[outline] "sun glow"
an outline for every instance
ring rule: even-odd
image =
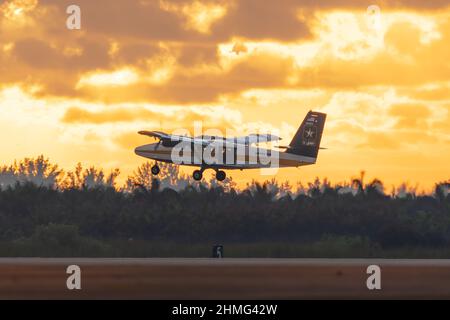
[[[223,5],[208,3],[210,4],[203,3],[199,1],[195,1],[191,3],[187,4],[179,5],[165,1],[160,0],[160,7],[164,10],[182,15],[187,20],[185,25],[187,29],[195,30],[201,33],[207,34],[211,32],[211,27],[214,23],[222,18],[226,15],[227,11],[227,7]]]
[[[85,86],[124,86],[129,85],[135,83],[139,80],[138,74],[131,69],[124,69],[111,72],[96,72],[91,74],[85,75],[80,79],[77,85],[77,89]]]
[[[26,13],[33,10],[37,5],[38,4],[38,0],[15,0],[11,1],[6,1],[2,4],[0,6],[0,13],[2,13],[7,19],[14,20],[18,20]]]

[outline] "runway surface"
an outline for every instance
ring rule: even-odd
[[[0,299],[247,299],[316,299],[320,298],[347,299],[411,298],[416,299],[450,299],[450,260],[403,260],[361,259],[100,259],[72,258],[66,259],[22,258],[0,259]],[[68,290],[66,284],[67,276],[66,270],[69,265],[78,265],[81,269],[81,290]],[[369,290],[366,285],[368,275],[367,270],[368,265],[378,265],[381,269],[381,290]]]

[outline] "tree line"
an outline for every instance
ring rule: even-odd
[[[260,183],[253,181],[240,190],[230,178],[219,184],[213,180],[198,182],[180,172],[177,166],[167,164],[161,165],[162,173],[155,180],[150,171],[152,163],[143,163],[120,187],[117,183],[119,169],[108,172],[93,167],[84,169],[80,164],[72,171],[64,172],[42,155],[34,159],[27,159],[0,168],[0,256],[208,256],[211,244],[223,243],[231,256],[287,256],[360,257],[364,256],[431,257],[450,257],[450,179],[437,184],[430,194],[419,193],[416,188],[404,184],[386,192],[382,181],[375,179],[365,183],[363,172],[358,178],[339,184],[332,184],[326,179],[293,186],[273,180]]]

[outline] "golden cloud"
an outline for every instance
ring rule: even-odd
[[[396,127],[399,128],[420,128],[426,131],[427,127],[427,122],[428,118],[431,114],[430,110],[426,106],[422,105],[412,104],[397,104],[390,107],[389,114],[397,118],[398,120]]]
[[[160,122],[171,123],[165,126],[171,130],[181,127],[189,128],[194,127],[194,122],[199,121],[203,122],[203,126],[223,127],[233,128],[239,124],[239,115],[232,111],[219,107],[200,108],[178,107],[173,107],[168,109],[164,112],[143,107],[134,106],[129,108],[121,107],[117,107],[99,111],[92,111],[78,107],[71,107],[66,110],[61,120],[63,123],[72,124],[98,124],[137,122],[145,122],[152,121],[156,123]]]
[[[293,59],[267,54],[255,54],[235,64],[227,71],[218,70],[217,67],[202,69],[198,72],[194,72],[190,69],[179,68],[169,69],[170,77],[167,77],[160,83],[141,72],[139,81],[133,81],[129,85],[115,86],[111,88],[105,87],[100,89],[95,86],[89,86],[90,81],[84,81],[84,85],[79,87],[73,94],[82,95],[84,99],[109,103],[136,102],[151,102],[163,104],[204,104],[218,101],[221,95],[239,93],[246,90],[256,88],[273,88],[286,86],[287,76],[293,67]],[[112,73],[101,73],[97,77],[94,73],[86,79],[105,79],[104,84],[112,81],[115,77],[108,78],[107,74],[116,74]]]
[[[23,18],[24,15],[31,11],[35,9],[38,3],[38,0],[11,0],[9,1],[4,1],[0,6],[0,12],[6,19],[11,20],[15,22]]]
[[[168,1],[160,0],[160,8],[166,11],[175,13],[186,19],[185,26],[186,29],[192,29],[201,33],[208,34],[211,32],[211,26],[226,15],[228,7],[226,2],[220,3],[196,1],[185,3],[176,3]]]
[[[38,35],[30,38],[26,29],[16,35],[13,42],[9,41],[7,53],[0,49],[0,80],[4,83],[16,83],[19,79],[26,83],[39,85],[42,89],[38,96],[67,96],[108,103],[141,101],[168,104],[178,103],[187,104],[214,102],[226,95],[234,95],[251,89],[298,88],[322,88],[328,90],[356,89],[379,85],[400,86],[408,87],[447,81],[450,76],[449,55],[450,23],[441,13],[435,21],[441,37],[428,42],[422,42],[424,32],[412,17],[392,24],[384,35],[385,46],[376,50],[366,49],[358,41],[335,47],[326,41],[341,41],[333,38],[321,38],[321,34],[313,34],[305,27],[317,22],[312,14],[304,15],[305,22],[298,19],[298,9],[323,10],[332,5],[319,2],[288,1],[284,7],[272,2],[263,4],[259,1],[235,1],[223,16],[209,26],[209,35],[185,28],[185,19],[171,9],[163,9],[157,1],[103,1],[95,2],[83,0],[78,4],[83,8],[86,32],[76,35],[62,28],[56,29],[53,22],[59,19],[64,23],[66,1],[41,0],[39,5],[48,9],[38,19]],[[224,65],[222,53],[218,49],[225,39],[235,39],[236,36],[247,49],[246,39],[273,39],[273,47],[261,45],[240,54],[238,59]],[[98,88],[96,79],[105,84],[114,82],[115,71],[130,67],[139,75],[139,79],[134,78],[118,89]],[[163,1],[171,8],[201,8],[206,11],[216,2],[184,1]],[[299,46],[296,50],[283,50],[299,42],[315,48],[316,55]],[[356,1],[342,1],[337,7],[359,7]],[[351,12],[347,15],[362,16],[364,12]],[[427,13],[427,21],[433,19],[433,13]],[[429,7],[442,7],[445,3],[439,3]],[[115,54],[110,54],[112,42]],[[173,61],[166,65],[158,61]],[[443,89],[441,94],[445,96],[447,90]],[[402,7],[409,5],[400,1]],[[219,6],[228,6],[220,1]],[[229,54],[237,56],[231,49]],[[348,59],[356,53],[356,58]],[[326,19],[318,22],[328,23]]]
[[[398,149],[400,146],[400,140],[398,140],[396,136],[388,133],[380,132],[369,132],[365,134],[366,142],[360,145],[359,144],[359,148],[380,149]]]

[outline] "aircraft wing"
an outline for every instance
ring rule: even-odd
[[[169,135],[163,132],[157,131],[139,131],[138,133],[142,135],[143,135],[156,138],[163,139],[171,139],[171,135]]]
[[[235,141],[236,144],[241,144],[248,145],[267,142],[277,141],[281,140],[281,138],[275,135],[269,134],[250,134],[247,136],[232,138],[226,139],[230,141]]]
[[[232,147],[239,144],[249,146],[253,144],[275,141],[281,140],[281,138],[275,135],[267,134],[251,134],[247,136],[238,137],[230,138],[215,137],[205,136],[193,137],[174,135],[170,135],[160,131],[139,131],[138,134],[144,135],[155,138],[165,141],[172,141],[187,142],[197,144],[204,146],[217,144],[221,144],[227,147]]]
[[[161,141],[170,142],[184,142],[198,144],[205,146],[206,146],[211,143],[211,141],[206,139],[200,138],[195,138],[187,136],[177,135],[172,135],[159,131],[139,131],[138,133],[149,137],[156,138],[160,139]]]

